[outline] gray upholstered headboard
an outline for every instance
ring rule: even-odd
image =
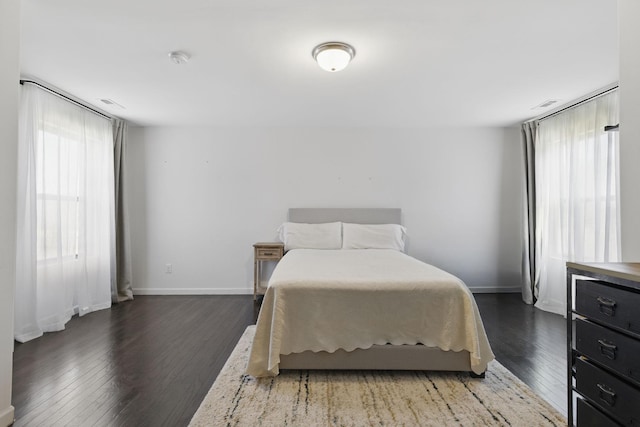
[[[300,223],[314,223],[339,222],[366,224],[401,224],[401,208],[290,208],[288,211],[288,221]]]

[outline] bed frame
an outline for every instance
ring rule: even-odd
[[[308,351],[286,355],[280,355],[280,369],[294,369],[353,370],[357,369],[376,370],[422,370],[445,371],[467,371],[474,377],[484,377],[484,373],[479,375],[475,374],[471,369],[469,352],[465,350],[459,352],[445,351],[439,349],[418,344],[419,345],[375,345],[368,349],[357,349],[350,352],[339,350],[333,353]],[[355,208],[351,209],[321,208],[291,208],[288,212],[288,218],[289,222],[310,223],[319,223],[340,221],[345,222],[367,224],[383,224],[388,223],[401,224],[402,220],[401,208]]]

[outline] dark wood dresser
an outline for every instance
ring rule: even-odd
[[[567,319],[568,353],[568,424],[581,427],[598,426],[640,426],[640,263],[567,263]]]

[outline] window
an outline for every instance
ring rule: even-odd
[[[540,276],[536,307],[558,313],[565,313],[566,288],[565,263],[569,261],[576,262],[614,262],[619,260],[620,254],[618,169],[618,132],[604,132],[604,126],[618,123],[618,93],[614,91],[551,117],[540,122],[535,149],[536,211],[536,249],[540,262]]]
[[[20,138],[18,168],[18,251],[16,275],[16,340],[25,341],[40,336],[43,332],[61,330],[74,313],[84,314],[111,306],[111,292],[115,266],[113,134],[111,121],[35,86],[26,83],[22,88]]]

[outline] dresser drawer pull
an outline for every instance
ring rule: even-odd
[[[272,256],[275,254],[271,252],[263,252],[263,255],[266,256]]]
[[[608,316],[614,316],[615,314],[616,301],[603,297],[599,296],[597,299],[599,306],[599,308],[600,312]]]
[[[614,344],[607,343],[607,342],[599,338],[598,342],[600,349],[601,354],[602,354],[613,361],[616,357],[617,346]]]
[[[599,390],[599,395],[600,399],[610,406],[614,406],[615,405],[616,395],[615,391],[611,389],[611,388],[603,384],[599,383],[598,382],[597,386]]]

